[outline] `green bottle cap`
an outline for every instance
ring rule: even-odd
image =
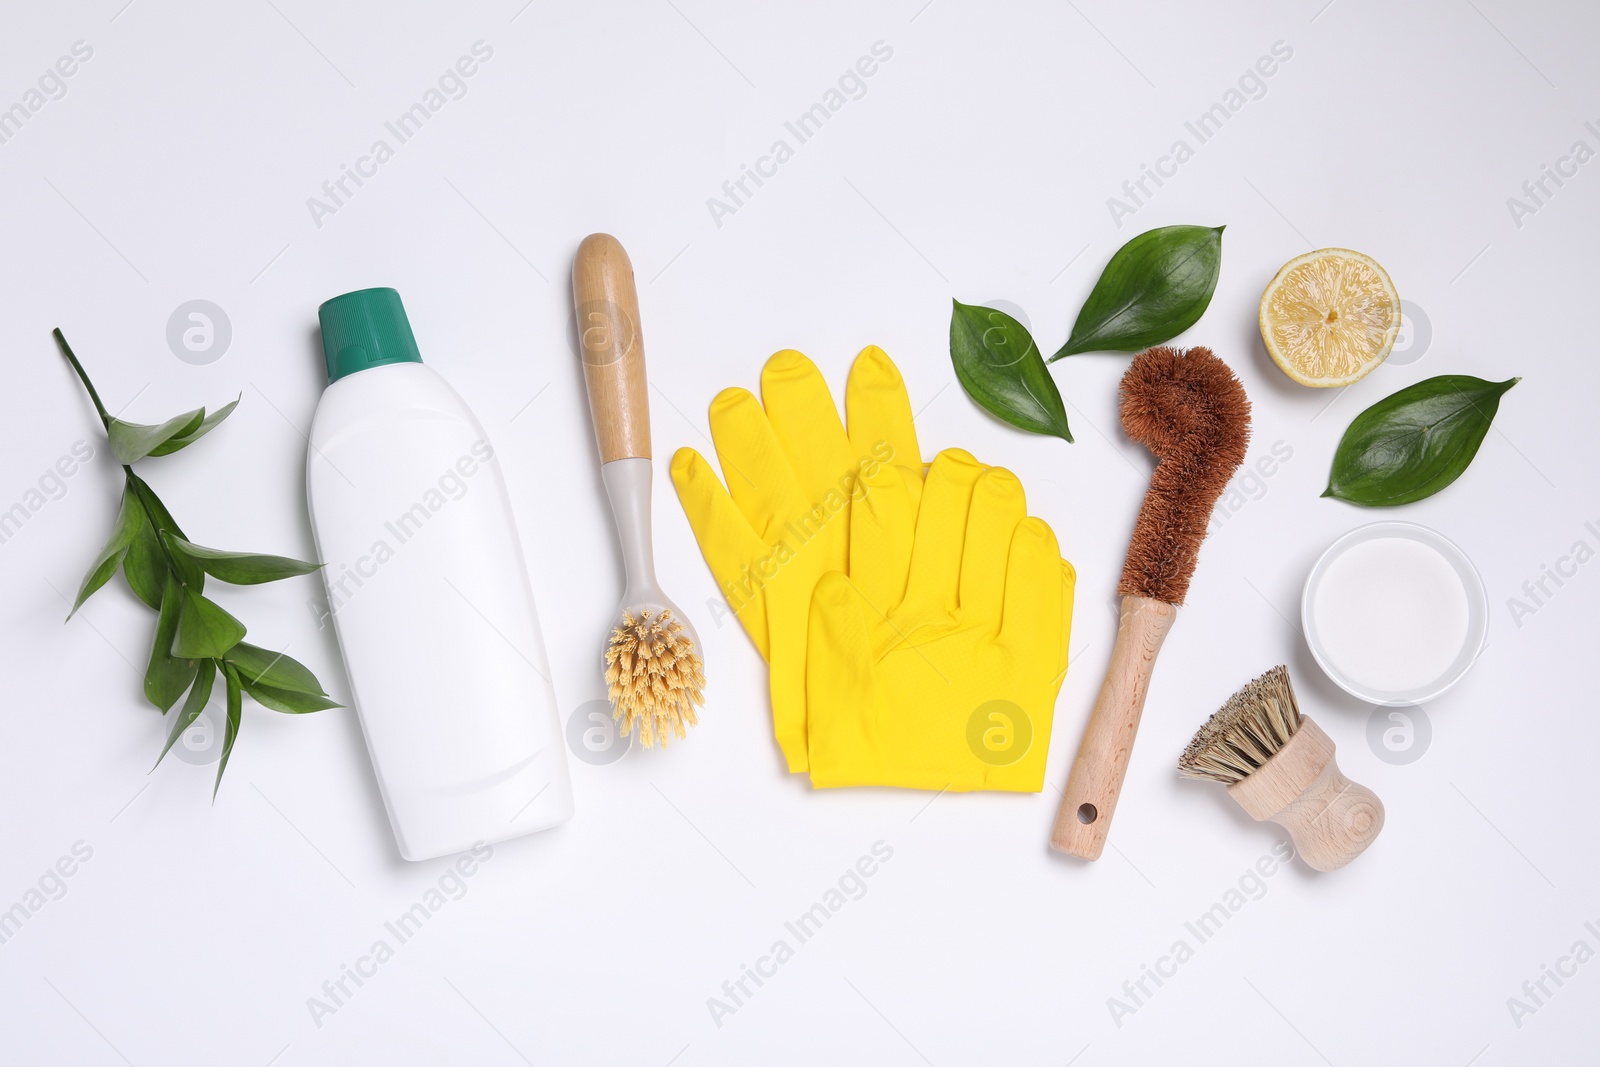
[[[326,301],[319,308],[322,341],[329,383],[363,369],[401,362],[421,362],[420,354],[399,295],[393,288],[370,288],[347,293]]]

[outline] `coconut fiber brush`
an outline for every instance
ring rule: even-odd
[[[1136,523],[1117,592],[1121,598],[1119,626],[1109,666],[1071,771],[1050,839],[1052,848],[1093,861],[1101,855],[1125,774],[1157,654],[1187,591],[1212,509],[1245,456],[1249,430],[1249,401],[1232,371],[1206,348],[1179,350],[1163,346],[1144,351],[1133,360],[1120,386],[1120,420],[1129,437],[1145,445],[1158,460]]]
[[[1286,667],[1280,665],[1245,686],[1202,726],[1179,759],[1178,768],[1182,776],[1226,784],[1229,794],[1253,819],[1274,821],[1288,830],[1301,857],[1314,869],[1327,872],[1343,866],[1362,852],[1378,834],[1384,823],[1384,805],[1370,789],[1346,778],[1335,763],[1335,745],[1316,723],[1300,714]]]
[[[697,723],[695,705],[703,703],[704,675],[698,640],[687,620],[659,587],[654,569],[650,517],[652,474],[648,393],[636,292],[630,260],[620,243],[608,234],[592,234],[581,243],[572,272],[579,346],[602,465],[601,472],[617,527],[627,577],[623,599],[604,654],[605,678],[616,718],[625,736],[637,725],[644,746],[686,736],[686,727]]]

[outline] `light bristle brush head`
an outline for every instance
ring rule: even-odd
[[[648,610],[638,613],[624,612],[621,624],[613,628],[604,657],[608,694],[623,736],[628,736],[637,725],[641,743],[652,748],[658,735],[664,748],[674,734],[680,739],[686,738],[686,727],[698,724],[694,705],[704,705],[704,666],[681,622],[674,619],[669,609],[654,613]]]
[[[1183,777],[1216,781],[1228,785],[1241,781],[1263,765],[1284,746],[1300,727],[1303,719],[1298,707],[1286,667],[1279,664],[1238,691],[1200,728],[1179,759],[1178,768]]]
[[[1250,404],[1241,384],[1226,364],[1205,347],[1182,350],[1161,345],[1135,356],[1120,385],[1120,420],[1129,437],[1145,445],[1159,459],[1136,523],[1118,590],[1120,596],[1140,596],[1171,604],[1183,603],[1213,508],[1245,457],[1249,437]]]

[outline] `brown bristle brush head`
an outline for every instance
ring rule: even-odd
[[[1241,384],[1227,365],[1207,348],[1176,349],[1164,346],[1147,350],[1135,358],[1120,383],[1121,421],[1128,436],[1148,448],[1158,461],[1136,523],[1118,589],[1119,596],[1140,596],[1174,605],[1183,603],[1214,506],[1246,456],[1250,424],[1250,404]]]
[[[652,748],[658,735],[664,748],[673,735],[684,740],[687,726],[697,725],[696,704],[703,705],[705,680],[702,661],[695,651],[693,641],[668,609],[655,614],[647,610],[639,613],[625,612],[620,625],[613,628],[605,654],[605,679],[622,735],[627,737],[637,724],[640,742]]]
[[[1236,692],[1198,731],[1177,761],[1181,776],[1224,783],[1231,797],[1254,819],[1274,821],[1289,831],[1298,853],[1313,869],[1328,871],[1343,867],[1374,841],[1384,823],[1384,805],[1370,789],[1346,778],[1335,763],[1335,745],[1315,722],[1300,713],[1286,667],[1278,665]]]

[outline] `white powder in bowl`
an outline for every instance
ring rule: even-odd
[[[1312,618],[1324,652],[1331,664],[1351,681],[1366,688],[1399,694],[1427,686],[1444,676],[1460,654],[1468,636],[1469,606],[1467,591],[1460,574],[1446,557],[1429,545],[1407,537],[1378,537],[1354,544],[1328,563],[1313,597]]]

